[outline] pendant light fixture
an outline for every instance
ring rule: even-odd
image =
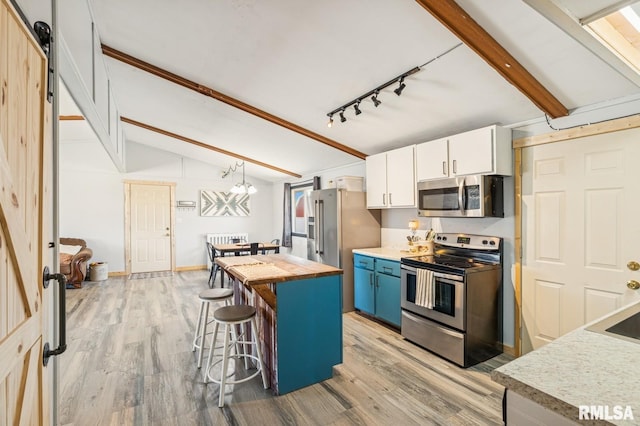
[[[222,178],[224,178],[230,174],[235,172],[238,168],[242,167],[242,183],[237,183],[231,188],[229,192],[236,194],[253,194],[257,192],[257,189],[250,183],[245,181],[245,163],[244,161],[240,163],[236,162],[235,166],[230,166],[227,170],[223,172]]]

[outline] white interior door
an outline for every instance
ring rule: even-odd
[[[39,45],[8,0],[0,0],[0,185],[0,333],[0,425],[50,424],[50,414],[52,362],[47,368],[43,368],[43,347],[48,333],[51,290],[45,290],[42,285],[42,273],[45,263],[51,265],[52,251],[48,249],[52,211],[50,199],[52,129],[51,124],[51,104],[46,101],[47,79],[47,61]]]
[[[131,248],[131,273],[172,270],[172,248],[171,238],[172,232],[171,209],[171,186],[160,184],[130,184],[130,206],[131,230],[130,234]]]
[[[626,265],[631,261],[640,262],[640,221],[637,213],[640,209],[637,185],[640,181],[640,168],[636,165],[640,154],[640,129],[633,129],[523,149],[522,209],[523,221],[522,302],[522,353],[539,347],[580,326],[639,298],[640,292],[627,287],[628,280],[640,281],[640,271],[633,271]]]

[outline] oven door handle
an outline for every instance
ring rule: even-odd
[[[403,269],[413,273],[417,273],[417,268],[408,266],[403,264],[401,265],[401,269]]]
[[[433,274],[434,278],[438,278],[450,280],[460,282],[464,281],[464,277],[461,275],[448,274],[439,272],[434,272]],[[409,272],[410,273],[417,274],[417,268],[405,265],[401,265],[401,269],[403,269]],[[429,269],[427,268],[419,268],[422,269]]]

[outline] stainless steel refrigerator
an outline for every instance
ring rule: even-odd
[[[353,255],[351,249],[380,247],[380,210],[367,210],[366,205],[366,193],[332,188],[312,191],[307,199],[306,209],[308,238],[307,243],[307,258],[311,260],[343,269],[343,312],[354,311]]]

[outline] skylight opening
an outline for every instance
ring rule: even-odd
[[[627,6],[621,9],[620,8],[620,13],[631,23],[636,30],[640,32],[640,18],[636,12],[630,7],[632,6]]]
[[[585,26],[597,40],[620,58],[637,73],[640,74],[640,3],[636,3],[624,7],[608,15],[589,23]]]

